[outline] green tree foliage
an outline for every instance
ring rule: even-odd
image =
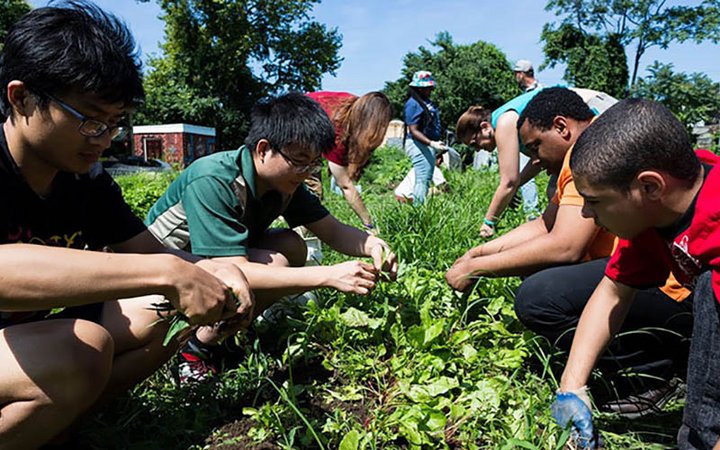
[[[653,65],[648,68],[649,76],[639,79],[632,94],[636,96],[652,99],[664,104],[691,130],[693,124],[701,120],[707,122],[714,121],[720,113],[720,83],[715,82],[706,75],[701,73],[694,73],[690,74],[673,72],[673,64],[665,64],[655,61]]]
[[[609,34],[605,36],[585,33],[573,25],[565,23],[556,29],[546,23],[540,38],[545,42],[544,51],[548,61],[546,65],[552,67],[559,63],[566,63],[564,78],[568,83],[574,86],[599,90],[619,98],[625,97],[628,79],[628,67],[624,48],[618,34]]]
[[[635,84],[641,58],[648,48],[655,46],[665,49],[673,42],[692,41],[698,43],[708,40],[717,43],[720,39],[720,0],[704,0],[695,6],[670,5],[664,0],[549,0],[545,8],[564,18],[559,25],[547,24],[543,32],[543,40],[547,43],[555,33],[567,33],[563,26],[570,26],[583,35],[595,35],[602,39],[617,40],[618,44],[626,48],[633,44],[631,87]],[[576,47],[580,47],[587,42],[581,39],[574,45],[569,41],[567,50]],[[561,60],[548,56],[550,64]],[[599,72],[609,67],[595,67]]]
[[[310,17],[311,8],[320,0],[157,0],[163,11],[166,42],[162,45],[163,55],[149,60],[150,70],[146,78],[147,102],[137,118],[139,123],[187,122],[217,127],[219,148],[227,148],[239,146],[249,126],[249,114],[256,101],[265,96],[287,90],[309,91],[318,88],[323,74],[335,72],[341,62],[338,52],[341,45],[341,36],[335,28],[330,30]]]
[[[517,95],[517,87],[512,74],[511,67],[505,55],[494,45],[481,41],[468,45],[455,45],[448,32],[439,33],[431,45],[439,49],[435,52],[421,46],[417,52],[412,52],[405,55],[401,78],[395,81],[386,83],[384,91],[391,100],[397,116],[402,116],[404,105],[408,97],[408,85],[414,72],[418,70],[428,70],[432,72],[438,85],[433,94],[432,99],[440,107],[442,126],[453,128],[459,116],[472,104],[481,104],[490,108],[496,107]]]
[[[4,41],[8,30],[20,17],[31,10],[31,7],[26,0],[0,0],[0,50],[2,50]]]

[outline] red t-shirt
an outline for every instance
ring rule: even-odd
[[[348,149],[341,141],[343,124],[337,123],[334,119],[335,113],[341,104],[351,99],[355,99],[358,97],[350,93],[342,92],[319,91],[306,94],[307,96],[318,102],[328,115],[332,122],[335,128],[335,145],[328,153],[322,154],[327,160],[342,166],[347,166]]]
[[[607,266],[605,274],[613,280],[632,287],[641,288],[663,285],[671,271],[679,282],[692,290],[698,276],[704,271],[712,270],[712,283],[716,298],[720,299],[720,199],[717,194],[720,190],[720,158],[705,150],[697,150],[697,154],[705,168],[705,180],[692,205],[675,225],[666,229],[650,228],[632,240],[619,240],[617,247]]]

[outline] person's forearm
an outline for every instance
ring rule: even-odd
[[[576,330],[566,367],[561,378],[560,391],[571,391],[586,385],[592,370],[597,360],[604,351],[612,338],[619,330],[632,304],[634,297],[635,291],[625,287],[623,292],[618,291],[616,285],[609,278],[603,278],[585,307]]]
[[[372,224],[372,219],[360,195],[355,186],[351,184],[350,186],[345,187],[341,187],[344,197],[355,213],[360,219],[364,225]]]
[[[536,177],[541,171],[541,167],[531,164],[529,161],[522,170],[520,174],[519,186],[522,186],[532,179]]]
[[[476,247],[479,251],[473,256],[485,256],[495,254],[517,246],[523,245],[537,237],[547,235],[548,231],[543,220],[534,220],[525,223],[505,234],[488,242]]]
[[[507,207],[512,199],[518,187],[515,183],[509,182],[505,182],[501,180],[501,182],[496,189],[490,204],[483,218],[493,222],[496,222]]]
[[[578,262],[577,253],[569,244],[546,233],[524,242],[520,245],[515,246],[493,254],[485,253],[486,248],[482,248],[483,255],[468,260],[465,269],[469,275],[492,277],[519,276],[529,275],[545,268],[558,265]]]
[[[311,289],[327,286],[327,278],[324,274],[326,267],[321,266],[299,267],[282,267],[250,262],[245,259],[241,260],[237,260],[234,258],[216,258],[217,260],[227,262],[234,262],[242,271],[245,275],[252,290],[267,290],[276,289],[284,292],[291,293],[303,292]]]
[[[315,234],[322,241],[338,252],[351,256],[368,256],[371,254],[367,250],[367,244],[369,240],[376,239],[371,234],[357,228],[343,224],[333,217],[328,217],[313,224],[306,224],[307,228]]]
[[[186,264],[178,258],[169,254],[149,255],[118,254],[22,244],[0,244],[0,263],[3,269],[3,278],[0,284],[0,311],[31,311],[64,306],[74,306],[129,297],[152,294],[169,295],[172,290],[172,281],[165,275],[172,272],[173,264]]]
[[[422,132],[417,124],[408,125],[408,130],[411,137],[422,144],[426,145],[430,145],[431,140]]]

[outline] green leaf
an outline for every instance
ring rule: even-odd
[[[167,346],[179,333],[191,326],[185,317],[178,313],[171,319],[171,323],[167,333],[163,342],[163,346]]]
[[[359,434],[357,430],[352,430],[348,432],[340,443],[339,450],[357,450],[359,445]]]
[[[370,320],[368,314],[353,307],[352,307],[340,315],[342,322],[351,327],[368,327]]]
[[[432,432],[436,432],[440,431],[444,429],[447,421],[445,414],[441,411],[435,409],[424,407],[423,409],[424,419],[424,425],[428,430]]]

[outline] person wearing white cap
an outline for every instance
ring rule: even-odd
[[[521,59],[516,62],[512,69],[518,85],[523,92],[529,92],[542,87],[542,85],[534,76],[534,70],[532,64],[529,60],[523,60]]]
[[[406,128],[405,151],[411,158],[416,177],[413,190],[414,206],[424,203],[432,177],[435,160],[435,151],[447,151],[447,147],[440,141],[441,133],[439,110],[435,104],[430,100],[430,95],[436,85],[432,74],[427,71],[415,71],[409,86],[409,98],[405,105],[404,112]]]

